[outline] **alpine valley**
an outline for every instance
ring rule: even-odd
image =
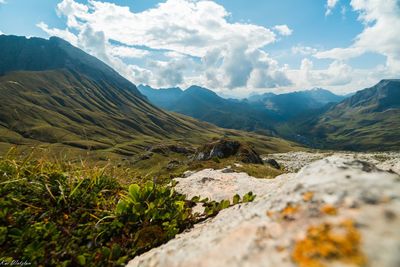
[[[105,63],[57,36],[46,39],[2,34],[0,38],[0,265],[65,266],[201,266],[205,267],[318,266],[398,266],[400,241],[399,231],[400,219],[399,183],[400,179],[400,79],[383,80],[372,87],[344,96],[319,88],[281,94],[268,93],[251,95],[244,99],[223,98],[212,90],[194,85],[184,90],[177,88],[155,89],[146,85],[136,86]],[[93,5],[99,5],[98,1],[88,1]]]

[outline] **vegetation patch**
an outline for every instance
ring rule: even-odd
[[[28,159],[22,161],[6,158],[0,160],[0,260],[9,263],[15,260],[28,262],[35,266],[122,266],[130,259],[173,238],[176,234],[191,227],[194,223],[215,215],[221,210],[237,203],[252,201],[255,197],[251,192],[241,198],[236,195],[232,201],[213,202],[196,198],[189,200],[175,191],[173,185],[164,185],[148,181],[128,186],[107,175],[108,171],[104,168],[90,168],[83,165],[79,168],[63,163],[53,163],[46,161],[32,161]],[[200,203],[206,208],[203,214],[193,213],[192,208],[196,203]]]

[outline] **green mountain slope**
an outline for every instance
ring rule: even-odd
[[[351,97],[333,106],[321,114],[310,119],[304,121],[297,125],[298,129],[298,133],[306,137],[308,141],[320,147],[341,149],[360,150],[396,150],[400,149],[400,80],[383,80],[375,86],[359,91]]]
[[[14,144],[30,147],[38,144],[58,150],[67,148],[77,152],[88,150],[127,156],[135,155],[154,145],[170,143],[179,143],[197,146],[215,137],[230,136],[248,141],[258,146],[261,151],[286,151],[292,149],[294,144],[276,138],[262,137],[242,132],[223,130],[210,124],[201,122],[185,116],[166,112],[150,104],[144,96],[139,93],[135,86],[102,62],[58,38],[47,40],[36,38],[27,39],[23,37],[1,35],[0,40],[0,55],[2,59],[0,69],[0,97],[2,101],[0,108],[0,150],[4,150]]]

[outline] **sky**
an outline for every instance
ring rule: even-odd
[[[223,95],[241,97],[256,93],[270,92],[281,93],[319,87],[328,89],[339,94],[345,94],[371,86],[385,78],[400,78],[400,0],[226,0],[47,0],[0,0],[0,33],[48,38],[52,36],[58,36],[104,61],[135,84],[147,84],[155,88],[179,87],[186,88],[193,84],[205,87]]]

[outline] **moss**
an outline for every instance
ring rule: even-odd
[[[345,220],[338,224],[326,223],[309,227],[305,238],[296,242],[292,254],[292,260],[301,267],[324,267],[329,262],[335,261],[343,263],[350,264],[357,266],[364,266],[366,263],[366,257],[362,252],[360,247],[361,241],[361,235],[355,227],[353,221],[349,220]]]

